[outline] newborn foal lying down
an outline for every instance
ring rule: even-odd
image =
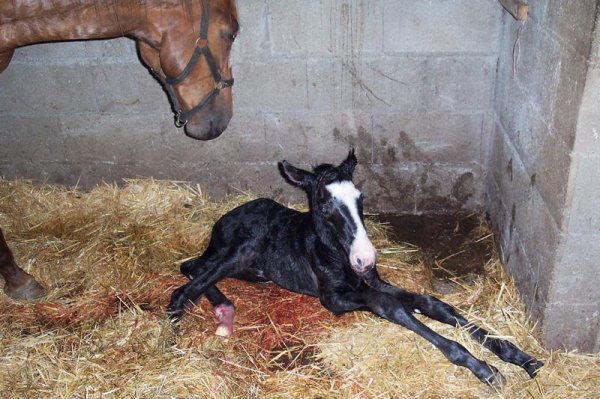
[[[182,316],[184,308],[198,302],[204,294],[214,307],[219,323],[217,334],[227,336],[233,333],[234,306],[215,285],[226,276],[256,282],[271,281],[288,290],[318,297],[323,306],[335,314],[358,310],[368,310],[381,317],[410,329],[432,343],[454,364],[468,368],[483,382],[499,386],[502,378],[497,369],[474,357],[463,346],[436,333],[413,316],[414,311],[441,322],[466,328],[473,337],[503,360],[519,365],[533,378],[542,364],[507,341],[489,337],[487,331],[471,324],[451,306],[431,296],[411,293],[391,285],[381,280],[375,268],[376,251],[367,235],[363,220],[362,195],[352,182],[353,171],[357,163],[353,150],[339,166],[324,164],[317,167],[311,172],[295,168],[284,160],[279,164],[280,172],[289,183],[305,190],[309,200],[309,212],[303,213],[285,207],[269,199],[258,199],[242,205],[223,216],[214,226],[210,243],[201,257],[182,263],[181,272],[192,280],[173,292],[168,311],[174,321]]]

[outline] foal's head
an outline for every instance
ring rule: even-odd
[[[323,229],[326,231],[317,231],[323,238],[335,240],[345,253],[353,270],[358,274],[364,274],[374,267],[376,262],[376,251],[369,239],[364,225],[363,212],[363,196],[353,183],[352,178],[357,161],[354,150],[351,150],[345,160],[339,165],[323,164],[316,167],[311,172],[296,168],[283,160],[279,165],[280,170],[285,179],[292,185],[302,188],[308,194],[310,210],[316,222],[316,230]]]

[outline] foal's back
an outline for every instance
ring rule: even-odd
[[[310,214],[297,211],[286,207],[270,199],[261,198],[239,206],[221,217],[214,226],[209,246],[203,256],[221,256],[226,252],[243,244],[245,247],[243,252],[239,255],[237,272],[232,277],[253,281],[272,281],[289,290],[314,296],[318,294],[317,280],[310,265],[310,260],[307,254],[314,253],[314,244],[316,237],[310,219]]]

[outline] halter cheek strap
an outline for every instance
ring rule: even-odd
[[[153,71],[155,75],[164,87],[174,108],[175,114],[175,125],[180,128],[186,125],[190,118],[198,112],[220,93],[225,88],[232,87],[234,83],[234,79],[223,80],[220,70],[209,48],[208,43],[209,9],[206,3],[206,0],[202,0],[202,13],[200,25],[200,33],[198,38],[195,43],[195,48],[192,56],[183,70],[178,76],[171,78],[162,76]],[[210,70],[215,83],[214,89],[203,98],[197,105],[186,111],[183,111],[172,86],[180,84],[186,79],[196,66],[201,56],[204,56]]]

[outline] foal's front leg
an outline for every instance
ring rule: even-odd
[[[376,289],[388,293],[397,297],[408,307],[410,311],[417,311],[430,318],[440,322],[458,327],[463,327],[467,329],[472,337],[504,361],[512,363],[523,368],[533,379],[543,365],[543,363],[522,351],[513,344],[505,340],[489,337],[489,332],[482,328],[471,323],[465,318],[452,306],[432,296],[412,293],[389,284],[380,279],[375,273],[371,277],[369,284]]]
[[[375,314],[387,320],[403,326],[416,333],[430,342],[443,353],[446,358],[454,364],[467,368],[483,382],[497,388],[503,384],[503,377],[496,368],[476,358],[463,346],[436,333],[413,316],[405,303],[395,296],[369,288],[366,292],[349,292],[339,295],[327,295],[321,298],[321,302],[329,309],[335,313],[343,313],[342,307],[346,306],[346,311],[366,308]]]

